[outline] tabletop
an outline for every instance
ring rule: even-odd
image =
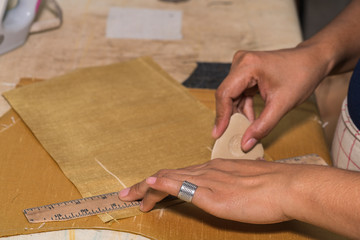
[[[46,79],[57,76],[77,68],[102,65],[121,61],[145,55],[153,57],[157,63],[179,82],[183,82],[195,68],[197,62],[211,62],[230,63],[233,55],[238,49],[255,50],[267,50],[280,48],[293,47],[301,41],[301,34],[293,1],[240,0],[234,1],[190,0],[178,3],[154,0],[109,0],[99,1],[81,0],[77,1],[59,0],[64,16],[64,23],[59,29],[30,36],[22,47],[0,56],[0,93],[12,89],[22,77],[41,78]],[[1,236],[39,232],[70,228],[102,228],[135,233],[155,239],[284,239],[342,239],[340,237],[314,226],[296,221],[269,225],[252,225],[217,219],[188,204],[176,205],[162,212],[156,210],[151,213],[105,225],[96,216],[62,225],[48,224],[41,226],[28,226],[19,212],[25,208],[26,195],[36,190],[44,193],[44,196],[55,202],[78,198],[80,194],[44,150],[14,111],[1,99],[0,104],[1,126],[8,126],[0,130],[0,155],[5,156],[0,165],[0,178],[2,194],[1,201],[7,203],[8,209],[0,214],[1,221],[11,223],[12,219],[21,218],[20,225],[0,229]],[[330,163],[330,159],[316,108],[313,103],[306,102],[288,115],[279,128],[275,129],[271,135],[263,140],[266,153],[271,160],[316,152]],[[109,11],[113,7],[172,10],[182,11],[182,40],[150,40],[114,39],[105,37]],[[214,91],[193,89],[191,93],[208,107],[214,109]],[[26,154],[37,160],[26,165],[21,157]],[[52,14],[44,9],[37,18],[48,18]],[[37,172],[30,171],[26,166],[37,167]],[[262,103],[257,99],[257,110],[261,109]],[[36,184],[33,179],[41,177]],[[304,144],[299,144],[301,139],[305,139]],[[46,176],[38,172],[47,172]],[[48,189],[53,195],[49,196]],[[307,141],[311,135],[311,141]]]
[[[174,78],[180,82],[184,81],[196,67],[196,62],[221,62],[230,63],[235,52],[240,49],[253,50],[263,50],[292,47],[301,42],[301,34],[294,1],[238,0],[215,1],[211,0],[166,1],[154,0],[104,0],[100,1],[82,0],[57,0],[63,12],[63,24],[59,29],[30,35],[23,46],[0,56],[0,93],[7,91],[14,88],[21,77],[30,77],[46,79],[63,74],[77,68],[110,64],[146,55],[151,57]],[[106,38],[106,29],[110,10],[115,7],[128,8],[162,10],[176,10],[182,12],[181,40],[151,40]],[[44,7],[39,10],[38,20],[45,20],[53,18],[51,11]],[[0,103],[0,115],[4,114],[10,108],[1,96]]]

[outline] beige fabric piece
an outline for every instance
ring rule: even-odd
[[[253,149],[246,153],[242,151],[241,146],[241,141],[244,133],[250,124],[249,120],[241,113],[234,113],[231,118],[228,127],[220,138],[216,140],[212,152],[211,159],[221,158],[228,159],[251,159],[255,160],[256,159],[264,156],[264,151],[263,147],[261,143],[256,144]]]
[[[191,96],[183,87],[170,77],[148,58],[141,58],[131,61],[107,66],[83,69],[40,83],[33,84],[3,94],[41,143],[58,164],[64,173],[74,184],[84,197],[120,190],[130,186],[163,168],[177,168],[204,162],[210,159],[210,152],[208,148],[214,144],[210,134],[213,124],[214,114]],[[103,221],[136,215],[139,211],[130,210],[102,216]]]

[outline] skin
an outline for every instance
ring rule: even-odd
[[[243,222],[260,224],[281,222],[286,220],[295,219],[314,224],[338,233],[354,238],[360,238],[359,222],[360,218],[360,188],[360,174],[330,167],[311,165],[293,165],[255,160],[234,160],[216,159],[206,163],[176,170],[161,170],[152,176],[129,188],[120,191],[119,196],[122,201],[142,200],[140,209],[146,212],[152,209],[154,205],[168,195],[177,196],[183,181],[187,181],[196,184],[198,188],[193,198],[192,203],[207,212],[221,218]]]
[[[142,199],[141,211],[149,211],[159,201],[169,194],[174,196],[178,194],[182,181],[186,180],[199,186],[194,196],[192,203],[217,217],[251,223],[272,223],[295,219],[319,226],[352,238],[360,238],[360,173],[327,167],[308,165],[291,165],[261,161],[216,159],[203,164],[176,170],[162,170],[130,188],[124,189],[119,193],[120,199],[126,201]],[[238,51],[234,56],[231,71],[216,92],[216,123],[212,133],[214,138],[220,137],[226,128],[233,112],[243,112],[252,122],[242,138],[242,147],[245,152],[251,149],[257,141],[267,135],[287,112],[307,99],[325,76],[352,70],[360,56],[360,0],[353,0],[347,8],[329,25],[313,37],[294,48],[274,51],[260,52]],[[257,91],[265,101],[265,107],[259,118],[255,119],[252,104],[252,98]]]
[[[230,72],[216,91],[216,122],[212,134],[214,138],[220,137],[226,129],[231,115],[235,112],[243,112],[252,123],[244,134],[242,141],[242,147],[244,151],[250,150],[258,140],[266,136],[287,112],[307,99],[323,79],[330,74],[342,73],[352,70],[360,56],[360,32],[353,29],[360,29],[360,0],[354,0],[334,21],[312,38],[291,49],[261,52],[245,51],[239,51],[235,54]],[[258,119],[255,120],[252,104],[252,97],[258,90],[265,102],[265,107]]]

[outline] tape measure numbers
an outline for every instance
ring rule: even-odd
[[[112,192],[114,193],[109,193],[85,198],[58,203],[51,204],[38,207],[30,208],[24,210],[23,212],[27,219],[31,223],[35,223],[55,221],[63,221],[75,219],[99,214],[122,209],[137,207],[140,205],[140,201],[125,202],[121,201],[118,197],[118,192]]]

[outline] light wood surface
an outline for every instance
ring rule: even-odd
[[[294,46],[301,41],[301,37],[294,1],[240,0],[219,1],[207,0],[191,0],[178,3],[174,3],[156,0],[103,0],[99,1],[91,0],[57,0],[63,10],[64,22],[61,28],[53,31],[30,35],[25,44],[21,47],[13,51],[0,56],[0,93],[14,88],[21,77],[30,77],[46,79],[63,74],[77,68],[101,65],[118,62],[146,55],[152,57],[173,77],[179,81],[184,81],[194,69],[197,61],[226,62],[231,62],[233,54],[240,49],[273,49]],[[142,40],[122,39],[109,39],[105,36],[108,13],[111,7],[124,7],[178,10],[183,11],[182,33],[184,39],[177,41]],[[10,109],[8,104],[0,97],[0,116]],[[48,10],[40,11],[39,19],[44,19],[52,17]]]
[[[231,62],[233,54],[238,50],[266,50],[293,47],[297,45],[302,39],[294,1],[240,0],[219,1],[207,0],[191,0],[179,3],[170,3],[157,0],[103,0],[99,1],[89,0],[57,0],[63,10],[64,16],[64,22],[60,29],[42,33],[30,35],[23,46],[13,51],[0,56],[0,94],[15,87],[20,78],[27,76],[46,79],[68,72],[76,68],[113,63],[145,55],[151,56],[174,78],[181,82],[185,80],[195,68],[197,61],[224,62]],[[179,41],[163,41],[107,39],[105,35],[107,17],[110,7],[128,7],[177,10],[183,11],[183,39]],[[346,95],[350,75],[343,75],[329,78],[317,90],[316,95],[321,117],[323,122],[328,146],[330,146],[340,111],[342,101]],[[6,101],[0,96],[0,116],[10,109]],[[41,20],[52,18],[52,14],[47,10],[42,10],[37,17]]]

